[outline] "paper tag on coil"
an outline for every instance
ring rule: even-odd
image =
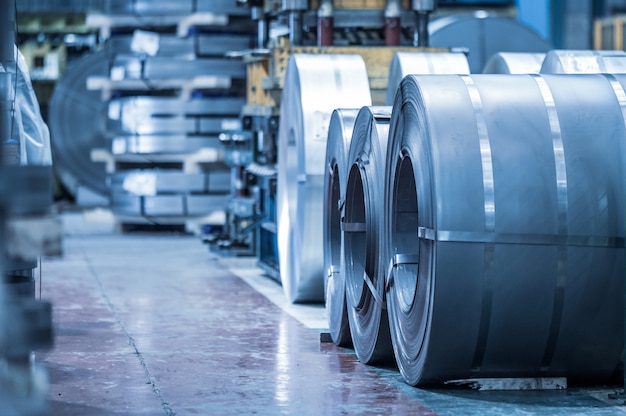
[[[221,122],[221,129],[224,131],[238,131],[242,129],[241,122],[239,119],[223,119]]]
[[[160,47],[160,36],[158,33],[140,30],[135,30],[132,39],[130,47],[133,52],[138,53],[146,54],[150,56],[154,56],[157,54]]]
[[[569,56],[564,59],[564,70],[565,68],[567,73],[571,71],[567,69],[572,69],[576,73],[596,73],[600,72],[599,64],[595,56],[583,57],[579,57]]]

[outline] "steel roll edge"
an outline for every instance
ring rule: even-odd
[[[469,74],[470,70],[468,60],[464,53],[460,52],[451,52],[447,53],[441,52],[396,52],[393,57],[390,65],[387,91],[385,105],[392,106],[397,89],[402,79],[409,74]]]
[[[482,72],[485,74],[538,74],[540,71],[545,58],[546,54],[542,53],[507,52],[500,52],[491,56],[491,57],[487,62]]]
[[[614,75],[537,75],[409,76],[403,80],[394,104],[387,152],[384,237],[388,271],[386,300],[395,357],[404,380],[411,385],[434,385],[450,380],[486,377],[565,377],[575,382],[604,383],[619,372],[623,347],[624,184],[626,77]]]
[[[348,171],[347,160],[350,143],[358,109],[336,109],[332,114],[329,127],[326,151],[326,162],[325,166],[323,230],[325,284],[325,302],[330,334],[334,343],[341,346],[347,346],[352,344],[349,326],[345,297],[345,272],[343,252],[343,234],[341,230],[341,223]]]
[[[324,298],[324,268],[322,236],[323,232],[322,213],[326,142],[331,114],[335,108],[357,108],[371,104],[368,76],[364,62],[360,55],[347,54],[343,55],[328,54],[324,55],[294,54],[288,60],[281,102],[278,144],[277,210],[278,252],[281,280],[285,294],[290,302],[322,302]]]
[[[349,323],[355,353],[362,363],[379,363],[393,360],[386,308],[384,299],[385,265],[381,261],[383,216],[384,176],[385,157],[391,114],[391,107],[362,107],[357,116],[347,159],[348,175],[346,185],[346,195],[343,221],[346,298]]]

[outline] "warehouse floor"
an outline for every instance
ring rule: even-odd
[[[281,287],[261,272],[250,258],[224,258],[209,252],[197,237],[168,233],[120,234],[100,215],[73,213],[63,216],[65,229],[63,257],[43,259],[37,295],[52,302],[56,346],[50,351],[37,353],[37,359],[46,369],[49,377],[48,404],[53,415],[229,415],[238,414],[277,415],[365,414],[388,415],[609,415],[626,413],[626,408],[607,398],[610,388],[538,392],[479,392],[462,389],[417,389],[405,385],[396,369],[368,367],[359,363],[352,351],[319,340],[327,325],[322,305],[290,305],[284,300]]]

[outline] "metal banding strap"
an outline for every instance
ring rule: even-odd
[[[606,67],[604,58],[599,52],[595,51],[594,51],[596,62],[597,60],[598,68],[600,73],[604,73],[608,72]]]
[[[475,117],[480,150],[483,181],[485,232],[490,233],[495,231],[495,196],[492,152],[482,100],[478,90],[470,76],[461,76],[466,86],[473,108]],[[491,318],[493,291],[493,266],[495,251],[495,243],[484,243],[483,275],[483,295],[477,341],[471,367],[473,372],[480,371],[484,357]]]
[[[484,232],[460,231],[438,231],[422,227],[418,227],[418,238],[438,242],[471,243],[482,243],[528,245],[557,246],[595,247],[614,248],[625,248],[625,238],[612,236],[589,236],[546,234],[499,233],[497,232],[490,233]]]
[[[387,271],[387,277],[385,287],[385,292],[387,292],[393,281],[393,270],[396,266],[400,265],[405,264],[417,265],[419,261],[419,254],[395,254],[390,260]]]
[[[376,288],[374,284],[366,271],[364,271],[363,276],[363,278],[367,286],[375,301],[379,306],[382,309],[386,309],[386,302]]]
[[[568,187],[566,166],[561,129],[555,102],[549,87],[544,79],[540,76],[534,75],[533,78],[537,84],[545,104],[549,122],[553,148],[555,165],[557,200],[557,231],[560,236],[567,236],[568,232]],[[565,297],[565,287],[568,263],[568,247],[564,244],[558,244],[557,253],[557,270],[552,317],[545,349],[540,368],[542,372],[547,372],[551,364],[555,350],[562,319]]]
[[[339,274],[340,272],[340,268],[334,265],[330,265],[327,276],[330,278],[332,278],[335,274]]]
[[[356,233],[362,233],[366,232],[366,223],[348,222],[343,222],[342,220],[341,226],[341,230],[345,232]]]

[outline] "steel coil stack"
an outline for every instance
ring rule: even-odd
[[[483,74],[538,74],[540,71],[546,54],[542,53],[503,52],[494,54],[487,62],[483,70]]]
[[[367,71],[360,55],[318,55],[294,54],[288,60],[281,102],[278,147],[277,212],[278,246],[281,279],[286,295],[291,302],[318,301],[324,300],[324,263],[322,250],[323,226],[322,210],[326,143],[331,114],[335,108],[359,108],[364,105],[370,105],[371,101]]]
[[[129,222],[145,219],[158,223],[178,223],[189,217],[204,216],[223,209],[230,190],[230,168],[224,163],[220,133],[241,130],[240,114],[245,101],[245,67],[243,63],[225,58],[227,51],[250,48],[254,31],[244,9],[238,9],[233,2],[190,0],[180,2],[137,0],[110,2],[106,15],[90,15],[87,21],[101,28],[101,35],[110,36],[103,50],[85,58],[76,67],[69,70],[55,92],[51,117],[58,155],[63,162],[60,169],[70,173],[60,176],[72,191],[76,186],[74,182],[82,182],[96,193],[107,195],[114,214]],[[73,135],[76,121],[84,127]]]
[[[564,377],[577,382],[607,382],[621,364],[623,320],[624,217],[625,77],[617,75],[477,75],[473,76],[408,76],[402,83],[393,108],[387,156],[383,241],[387,243],[382,261],[390,263],[386,299],[396,361],[406,382],[413,385],[429,385],[451,380],[488,377]]]

